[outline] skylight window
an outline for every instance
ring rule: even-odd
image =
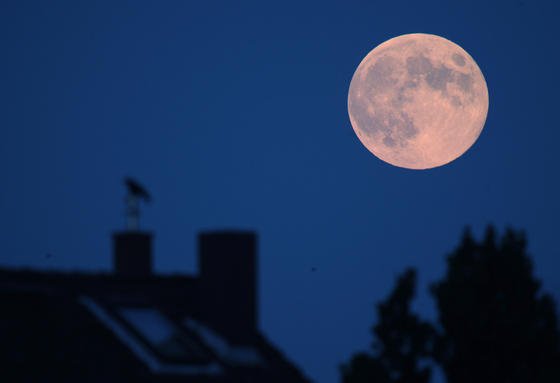
[[[164,357],[175,360],[198,359],[202,360],[206,359],[206,354],[198,344],[171,321],[154,308],[121,308],[118,312],[123,319],[158,353]]]
[[[221,366],[203,349],[190,333],[177,328],[175,324],[155,309],[145,308],[124,308],[108,310],[93,299],[86,296],[81,296],[80,301],[99,321],[109,328],[118,339],[129,348],[132,353],[147,365],[150,370],[155,373],[162,373],[196,375],[218,375],[223,373]]]
[[[235,346],[230,344],[227,340],[211,329],[203,324],[191,318],[187,318],[183,322],[185,326],[193,331],[203,339],[203,340],[212,350],[223,358],[231,363],[239,365],[258,365],[263,363],[262,359],[258,351],[254,347],[248,346]]]

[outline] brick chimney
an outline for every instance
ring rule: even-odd
[[[137,181],[131,177],[127,177],[123,180],[127,189],[127,194],[125,198],[125,214],[127,225],[126,231],[118,232],[113,234],[113,260],[114,270],[117,275],[121,276],[138,278],[147,277],[152,274],[152,235],[150,232],[140,231],[140,201],[149,202],[151,197],[147,190]]]
[[[113,234],[113,263],[115,273],[120,276],[141,278],[150,276],[152,273],[152,234],[148,232],[132,231],[126,231]]]
[[[199,269],[201,313],[205,322],[216,331],[226,337],[232,344],[247,345],[254,342],[258,327],[257,292],[257,258],[256,249],[257,243],[256,234],[251,232],[225,231],[200,233],[198,239],[199,253],[198,257]]]

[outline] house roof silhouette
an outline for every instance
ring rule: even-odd
[[[258,329],[256,235],[251,232],[212,232],[199,234],[199,276],[182,275],[164,276],[152,274],[151,233],[131,231],[113,235],[115,269],[113,273],[86,273],[9,269],[0,269],[0,300],[2,307],[0,318],[0,359],[5,367],[0,370],[0,381],[83,382],[283,382],[308,382],[303,375]]]

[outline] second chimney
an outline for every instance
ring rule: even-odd
[[[199,235],[199,248],[200,300],[203,318],[214,330],[223,335],[233,344],[250,344],[254,342],[257,331],[257,272],[256,235],[252,232],[226,232],[203,233]]]

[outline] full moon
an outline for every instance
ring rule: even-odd
[[[377,46],[360,63],[351,80],[348,97],[348,112],[353,129],[364,146],[378,158],[395,166],[412,169],[426,169],[441,166],[455,160],[472,146],[482,131],[488,111],[489,99],[487,86],[483,74],[472,57],[458,45],[444,38],[434,35],[417,33],[395,37]]]

